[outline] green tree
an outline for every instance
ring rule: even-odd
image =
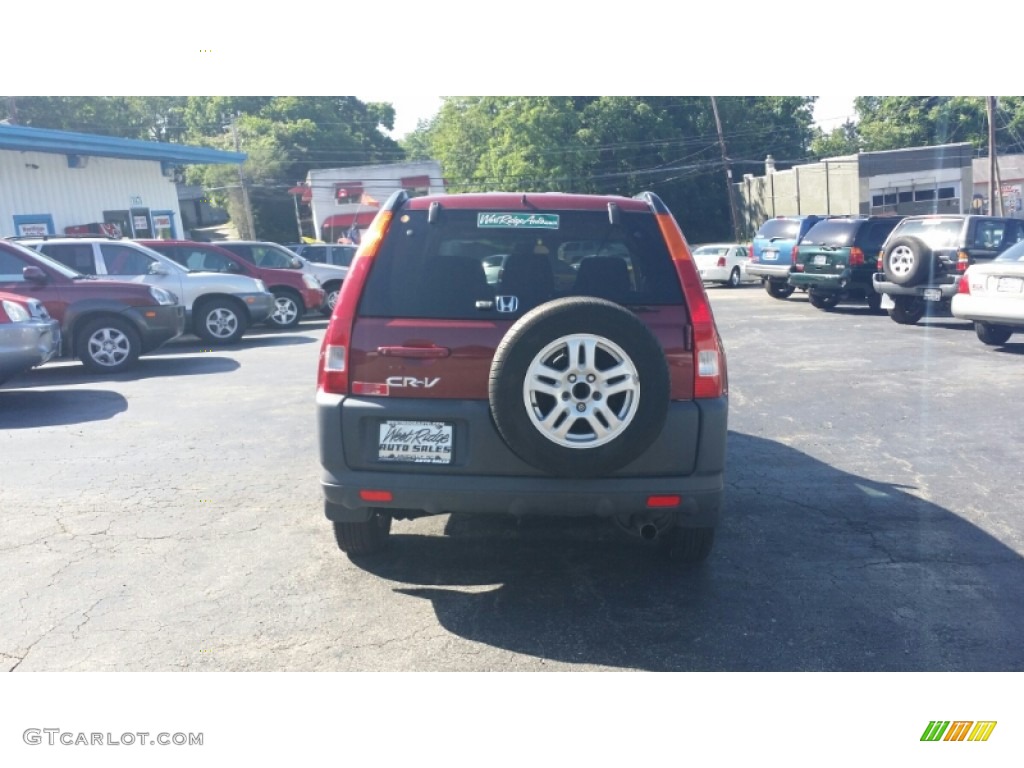
[[[810,154],[815,158],[824,158],[855,154],[860,151],[860,137],[857,125],[854,121],[850,120],[826,133],[821,128],[815,128],[813,137],[810,144]]]
[[[249,155],[242,169],[249,184],[253,216],[258,237],[269,240],[290,241],[297,237],[293,201],[287,190],[304,179],[310,169],[398,162],[405,156],[401,147],[381,131],[394,127],[394,109],[390,104],[364,103],[352,97],[189,97],[183,112],[189,142],[234,151],[236,133],[239,149]],[[231,166],[197,166],[189,171],[189,180],[211,190],[216,202],[227,207],[234,222],[243,222],[237,167]]]
[[[731,237],[731,225],[725,176],[709,97],[469,97],[446,99],[434,120],[422,125],[402,143],[411,156],[438,159],[453,191],[509,189],[528,191],[555,190],[632,195],[644,190],[656,191],[676,215],[691,240],[698,241]],[[717,101],[737,182],[744,171],[754,172],[768,153],[793,162],[806,157],[811,135],[813,99],[805,97],[723,97]]]

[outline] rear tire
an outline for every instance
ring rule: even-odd
[[[888,311],[890,318],[899,324],[908,325],[915,325],[925,314],[926,308],[923,300],[914,297],[900,296],[893,297],[894,307]]]
[[[739,286],[741,282],[741,276],[739,267],[734,267],[730,274],[728,279],[726,285],[731,288],[735,288]]]
[[[786,299],[794,292],[795,288],[784,281],[768,279],[764,282],[765,289],[770,296],[777,299]]]
[[[369,520],[364,522],[347,522],[333,521],[335,539],[339,549],[349,555],[373,554],[384,550],[388,543],[392,519],[390,514],[383,510],[373,509]]]
[[[987,345],[994,346],[1000,346],[1006,343],[1014,331],[1009,327],[980,322],[974,323],[976,333],[980,341]]]
[[[809,301],[811,305],[819,309],[826,310],[830,310],[836,307],[839,302],[839,298],[838,294],[830,293],[822,293],[811,291],[809,294]]]

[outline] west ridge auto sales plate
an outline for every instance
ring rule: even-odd
[[[453,424],[444,422],[410,421],[387,420],[379,424],[379,438],[378,457],[380,461],[401,462],[450,464],[452,460],[453,442]]]

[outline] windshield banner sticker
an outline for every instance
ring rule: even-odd
[[[478,213],[478,228],[535,229],[559,229],[559,214],[513,213]]]

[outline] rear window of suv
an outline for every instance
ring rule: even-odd
[[[931,249],[943,249],[956,248],[963,225],[963,219],[916,219],[914,220],[905,220],[897,229],[893,236],[908,236],[922,239]]]
[[[801,244],[806,245],[850,246],[862,222],[847,220],[827,220],[815,224],[804,237]]]
[[[800,221],[785,219],[770,219],[763,224],[757,233],[757,237],[769,239],[795,239],[798,237],[800,228]]]
[[[674,266],[653,215],[622,212],[620,224],[610,225],[606,211],[558,211],[550,228],[489,227],[478,225],[478,211],[446,210],[436,224],[428,224],[426,211],[399,212],[397,221],[391,227],[368,277],[359,310],[361,316],[451,319],[498,319],[525,312],[548,300],[568,295],[598,296],[627,305],[675,305],[684,302]],[[489,283],[485,267],[501,263],[501,274]],[[573,264],[573,258],[581,252],[586,253]]]
[[[834,219],[822,221],[814,225],[803,238],[801,245],[815,245],[841,247],[849,247],[855,245],[865,250],[875,251],[881,248],[882,243],[898,222],[898,217],[878,220],[868,220]]]

